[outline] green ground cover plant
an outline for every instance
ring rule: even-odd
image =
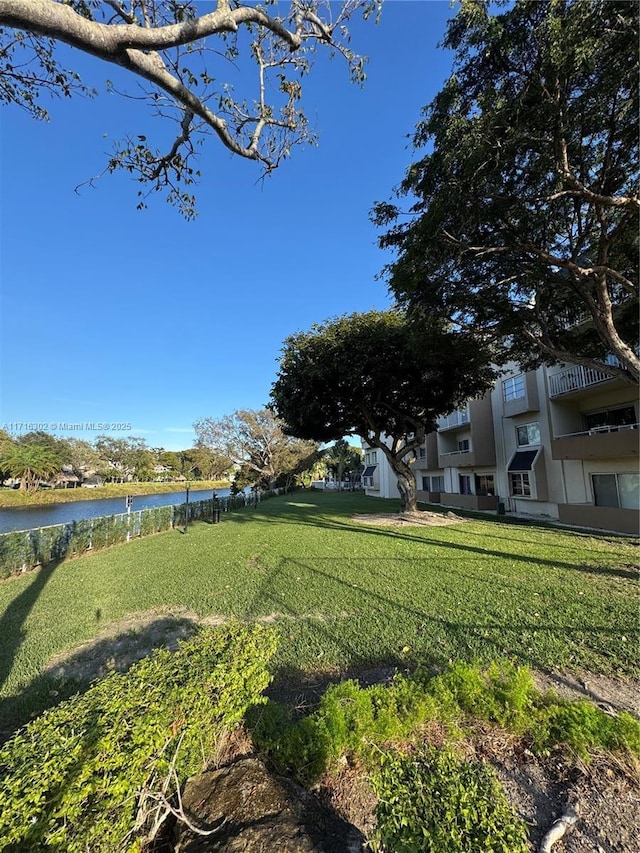
[[[460,662],[452,664],[436,677],[419,671],[408,677],[397,674],[391,684],[362,687],[352,679],[328,687],[315,711],[297,719],[291,709],[272,701],[252,711],[248,716],[254,743],[279,770],[310,786],[350,765],[362,768],[378,798],[372,850],[400,853],[465,853],[484,850],[494,853],[527,853],[526,828],[509,804],[493,771],[487,763],[465,760],[463,746],[478,738],[477,721],[486,721],[517,736],[539,754],[561,751],[571,763],[578,757],[588,763],[595,754],[614,753],[628,766],[637,766],[640,755],[640,722],[627,712],[612,716],[587,701],[570,702],[536,689],[530,671],[504,660],[484,668]],[[429,743],[430,731],[437,731],[438,749]]]
[[[353,513],[396,511],[399,504],[351,493],[331,494],[309,491],[274,498],[256,507],[221,515],[221,524],[196,523],[185,534],[176,529],[6,580],[0,586],[0,728],[10,729],[79,686],[50,677],[44,669],[54,655],[72,654],[77,645],[104,637],[104,631],[137,614],[167,622],[187,613],[198,619],[274,622],[281,638],[273,669],[283,679],[321,672],[331,677],[387,662],[410,670],[420,665],[442,667],[450,661],[489,662],[503,657],[534,668],[576,671],[581,669],[621,676],[637,676],[637,545],[630,539],[507,522],[492,517],[449,526],[388,528],[353,521]],[[99,644],[107,656],[111,645],[105,640]]]
[[[463,761],[448,749],[438,750],[424,744],[417,752],[407,755],[392,750],[384,754],[380,773],[374,779],[374,787],[379,798],[376,810],[377,824],[374,835],[373,851],[392,851],[396,853],[468,853],[472,851],[490,851],[494,853],[525,853],[529,850],[525,825],[517,816],[493,772],[485,764]]]
[[[9,853],[38,850],[62,853],[111,853],[140,851],[144,835],[167,814],[165,805],[189,776],[201,771],[225,731],[235,729],[250,705],[263,701],[262,694],[270,679],[266,666],[275,648],[275,632],[262,626],[230,625],[200,633],[172,653],[162,650],[132,666],[126,674],[113,673],[81,694],[42,714],[0,749],[0,850]]]
[[[412,739],[419,741],[424,723],[436,722],[452,743],[464,735],[469,721],[484,720],[526,739],[539,754],[560,748],[587,761],[594,752],[618,752],[624,755],[640,757],[640,723],[629,712],[611,716],[588,701],[564,701],[551,692],[542,693],[536,689],[529,669],[502,660],[484,668],[461,662],[450,664],[440,675],[432,676],[420,671],[408,676],[397,675],[391,684],[362,687],[353,679],[328,687],[315,711],[297,720],[285,706],[270,701],[253,716],[252,733],[254,740],[280,770],[294,776],[303,784],[314,784],[325,773],[341,766],[345,759],[358,758],[369,770],[379,771],[382,752],[390,743],[403,744]]]

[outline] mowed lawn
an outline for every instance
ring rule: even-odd
[[[446,526],[395,528],[363,525],[351,519],[353,513],[397,511],[397,503],[353,494],[330,494],[308,491],[266,501],[257,508],[223,514],[220,524],[195,523],[186,534],[174,530],[0,582],[0,728],[12,727],[28,710],[56,702],[56,685],[41,674],[50,658],[102,634],[110,625],[132,614],[165,616],[185,608],[199,616],[272,621],[281,635],[276,667],[283,671],[352,671],[384,662],[438,665],[457,659],[485,661],[506,656],[532,667],[574,672],[580,670],[638,677],[638,627],[637,546],[631,539],[487,519]]]

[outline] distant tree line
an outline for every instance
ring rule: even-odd
[[[221,457],[205,447],[194,447],[179,451],[169,451],[161,447],[149,447],[143,438],[133,436],[118,438],[101,434],[92,442],[83,439],[58,437],[44,431],[35,431],[16,436],[0,430],[0,483],[18,482],[21,490],[32,493],[42,487],[72,487],[94,482],[104,483],[168,481],[201,479],[214,480],[230,478],[232,464],[229,459]]]
[[[327,449],[312,441],[300,440],[285,434],[282,422],[268,409],[257,410],[240,410],[219,419],[205,418],[195,424],[197,443],[192,447],[178,451],[148,446],[143,438],[100,435],[91,442],[83,439],[58,437],[44,431],[36,431],[14,436],[0,429],[0,484],[17,486],[30,494],[41,488],[66,488],[92,484],[128,482],[169,482],[197,480],[230,480],[236,492],[250,486],[263,490],[278,487],[289,488],[295,484],[309,486],[313,480],[331,476],[340,481],[360,472],[361,451],[342,440]]]

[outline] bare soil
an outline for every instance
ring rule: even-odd
[[[542,759],[534,756],[521,741],[515,741],[503,733],[487,730],[474,732],[475,737],[461,745],[469,758],[486,762],[492,766],[517,814],[527,824],[530,850],[536,852],[548,830],[570,805],[578,814],[578,820],[553,847],[554,853],[637,853],[640,836],[640,783],[636,769],[618,763],[610,758],[599,757],[588,766],[578,763],[569,763],[558,754]],[[325,776],[317,788],[319,797],[369,838],[374,826],[376,798],[362,767],[346,765],[338,774]]]
[[[463,523],[469,520],[450,511],[445,513],[436,513],[428,511],[417,511],[417,512],[383,513],[355,514],[351,516],[352,520],[371,525],[399,527],[408,526],[447,526],[453,524]]]

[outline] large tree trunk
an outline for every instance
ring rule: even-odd
[[[414,512],[418,511],[417,502],[417,495],[415,475],[413,470],[410,465],[398,458],[390,452],[384,452],[396,476],[401,500],[400,512]]]

